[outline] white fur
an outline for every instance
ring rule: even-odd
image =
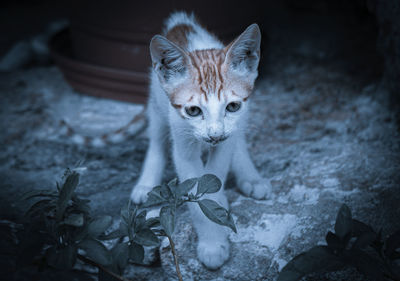
[[[248,102],[243,102],[241,108],[236,112],[229,112],[225,110],[227,104],[236,100],[233,98],[218,100],[215,94],[209,94],[207,105],[203,95],[195,98],[190,102],[202,107],[204,117],[183,118],[182,113],[173,107],[154,69],[151,74],[150,94],[148,109],[149,126],[148,130],[150,141],[141,175],[131,195],[132,202],[141,203],[146,200],[148,192],[155,186],[161,183],[163,170],[166,162],[165,148],[168,143],[168,134],[172,142],[172,151],[173,161],[180,181],[194,177],[199,177],[207,173],[215,174],[223,182],[225,181],[229,170],[232,169],[236,176],[238,185],[243,193],[261,199],[267,197],[270,190],[269,182],[259,175],[250,158],[247,148],[244,132],[247,126]],[[215,269],[221,266],[229,257],[228,228],[215,224],[203,215],[197,204],[190,204],[190,210],[198,237],[197,253],[201,262],[211,269]],[[194,17],[183,13],[175,13],[166,22],[167,30],[180,23],[190,24],[194,26],[199,37],[190,37],[191,48],[223,48],[222,44],[213,36],[208,33],[196,23]],[[223,188],[218,193],[205,195],[205,197],[216,201],[225,208],[229,207]],[[225,141],[216,145],[212,145],[204,141],[209,135],[216,136],[224,135],[228,137]],[[208,159],[204,165],[200,157],[204,149],[208,150]]]
[[[190,26],[194,28],[195,33],[190,33],[188,37],[188,51],[198,50],[205,49],[216,48],[216,49],[224,47],[222,43],[213,35],[211,34],[197,22],[193,14],[188,15],[187,13],[183,12],[175,12],[166,20],[165,25],[164,34],[175,26],[181,24],[185,24]]]
[[[186,14],[188,13],[182,11],[178,11],[171,14],[169,18],[165,21],[164,26],[165,26],[164,30],[164,33],[173,28],[174,26],[182,24],[197,26],[199,26],[200,25],[196,22],[195,17],[193,13],[190,14]]]

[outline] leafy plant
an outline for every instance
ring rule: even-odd
[[[392,234],[385,241],[382,237],[381,231],[375,232],[373,228],[357,220],[352,218],[351,212],[347,205],[343,204],[338,213],[334,229],[335,233],[329,231],[326,236],[327,246],[316,246],[305,252],[300,254],[292,259],[282,270],[279,275],[278,281],[293,281],[298,280],[307,275],[312,273],[337,271],[347,266],[355,267],[359,272],[374,281],[387,280],[400,280],[400,269],[399,265],[400,259],[400,230]]]
[[[122,276],[125,268],[129,262],[141,264],[144,257],[144,246],[158,247],[160,243],[159,236],[165,236],[169,240],[178,276],[182,281],[177,255],[172,237],[175,230],[176,210],[185,203],[198,204],[206,216],[215,223],[229,227],[236,232],[236,228],[230,213],[216,202],[209,199],[201,199],[205,194],[218,192],[222,184],[216,176],[207,174],[199,178],[189,179],[179,184],[176,179],[155,188],[149,193],[147,202],[141,206],[132,205],[130,201],[121,211],[121,221],[118,229],[110,231],[113,219],[109,216],[93,218],[90,213],[89,200],[81,199],[75,192],[79,182],[79,173],[75,170],[67,169],[64,175],[62,184],[57,183],[57,191],[44,190],[27,192],[23,197],[24,200],[40,198],[28,210],[26,214],[27,220],[25,237],[21,246],[20,265],[31,264],[35,261],[41,268],[48,267],[61,270],[71,270],[78,259],[99,268],[99,280],[125,280]],[[148,219],[145,207],[155,206],[161,205],[159,216]],[[109,250],[103,243],[107,240],[112,240],[112,246]],[[196,189],[196,193],[190,192]]]
[[[212,221],[218,224],[229,227],[236,233],[237,231],[232,217],[229,211],[224,208],[214,201],[209,199],[201,199],[202,196],[206,194],[218,192],[221,188],[221,181],[215,176],[210,174],[206,174],[199,178],[191,178],[179,184],[178,183],[177,179],[173,179],[167,184],[155,187],[152,191],[148,193],[148,199],[144,205],[148,207],[161,204],[162,206],[159,217],[154,219],[159,219],[162,229],[159,230],[158,235],[167,237],[170,243],[171,248],[179,280],[182,280],[175,248],[172,238],[175,228],[175,217],[176,209],[187,202],[197,203],[205,215]],[[195,194],[190,192],[197,186],[197,190]]]

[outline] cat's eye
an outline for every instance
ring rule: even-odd
[[[241,103],[239,102],[232,102],[228,104],[226,108],[227,111],[231,112],[235,112],[239,110],[241,106]]]
[[[191,107],[186,107],[185,110],[188,115],[194,117],[199,116],[202,112],[200,108],[196,106],[189,106]]]

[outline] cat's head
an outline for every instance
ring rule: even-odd
[[[222,49],[210,49],[188,52],[162,36],[157,35],[151,40],[150,48],[153,66],[162,87],[167,94],[172,105],[185,122],[189,124],[195,137],[210,143],[215,144],[228,138],[238,127],[239,123],[244,118],[247,107],[248,98],[252,91],[255,80],[258,74],[257,70],[259,62],[261,34],[257,24],[252,24],[237,39]]]

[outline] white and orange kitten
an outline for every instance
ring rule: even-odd
[[[210,173],[218,176],[223,183],[230,169],[234,172],[239,189],[246,195],[259,199],[265,198],[270,192],[271,188],[268,180],[262,178],[257,171],[248,153],[244,134],[247,127],[248,104],[258,72],[261,34],[257,24],[252,24],[233,42],[225,46],[197,22],[193,16],[182,12],[171,14],[166,22],[164,36],[157,35],[151,40],[150,47],[153,69],[151,74],[150,95],[148,103],[149,134],[150,140],[141,175],[131,194],[131,199],[136,203],[143,203],[147,198],[147,193],[155,186],[160,184],[167,157],[165,147],[168,142],[168,133],[172,142],[172,155],[177,174],[180,181]],[[229,257],[228,228],[213,223],[203,215],[197,204],[189,204],[198,238],[197,253],[201,262],[210,269],[218,269]],[[217,193],[205,196],[228,208],[228,203],[223,188]],[[202,161],[202,152],[208,151],[206,163]]]

